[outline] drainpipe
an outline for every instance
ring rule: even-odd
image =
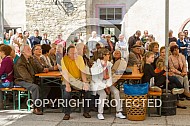
[[[3,41],[4,33],[3,35],[4,31],[4,5],[3,1],[5,0],[0,0],[0,43],[2,41],[3,43]]]
[[[168,97],[168,63],[169,49],[169,39],[168,38],[169,34],[168,36],[169,30],[169,0],[165,0],[165,44],[166,50],[165,48],[166,54],[165,64],[166,68],[166,94]]]

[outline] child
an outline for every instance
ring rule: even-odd
[[[145,53],[145,55],[143,59],[142,69],[144,74],[142,78],[142,82],[145,83],[150,83],[150,79],[153,77],[156,77],[161,75],[165,73],[165,70],[160,71],[162,72],[156,73],[155,73],[152,65],[150,64],[154,62],[154,53],[150,51],[150,52]],[[162,91],[160,90],[162,89],[158,88],[152,87],[154,88],[150,88],[150,90],[157,91]]]
[[[184,93],[184,89],[182,85],[179,80],[178,80],[176,76],[173,76],[171,72],[169,72],[168,75],[168,89],[172,91],[172,94],[180,94]],[[157,86],[159,85],[159,87],[165,88],[166,84],[165,86],[166,82],[166,78],[165,74],[166,76],[165,72],[164,74],[159,76],[156,78]],[[161,71],[162,71],[162,70],[164,66],[164,62],[165,62],[163,58],[159,58],[156,63],[156,67],[155,72],[157,73]],[[186,109],[187,107],[183,105],[180,104],[178,99],[177,104],[177,108]],[[158,83],[159,82],[161,83]]]
[[[143,64],[142,65],[143,69],[142,67],[144,74],[142,78],[142,82],[145,83],[149,82],[147,83],[149,83],[151,78],[154,77],[161,75],[165,73],[165,70],[163,70],[159,73],[155,73],[153,68],[151,64],[152,63],[154,62],[154,53],[152,52],[149,52],[145,53],[145,55],[143,59]]]
[[[173,76],[171,72],[169,72],[168,75],[168,80],[169,82],[168,89],[172,91],[172,94],[182,94],[184,91],[183,87],[179,80],[174,76]],[[165,88],[166,84],[165,86],[166,82],[166,73],[162,74],[164,75],[161,75],[155,79],[156,81],[156,86],[158,86],[164,88]],[[156,67],[155,72],[158,73],[161,71],[162,71],[162,70],[164,66],[164,61],[165,63],[164,59],[160,58],[159,58],[156,63]]]

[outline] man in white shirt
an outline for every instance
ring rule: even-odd
[[[89,53],[91,54],[89,54],[91,58],[93,55],[93,53],[96,49],[96,44],[100,41],[100,37],[97,37],[96,31],[93,31],[92,33],[92,37],[90,37],[88,41],[87,46],[90,51]]]
[[[30,35],[28,31],[24,31],[23,34],[26,38],[26,42],[30,47],[31,48],[32,48],[31,39],[30,41],[29,35]]]
[[[128,61],[128,57],[129,53],[128,48],[128,44],[124,39],[124,35],[120,34],[119,36],[119,40],[120,41],[116,42],[115,50],[120,50],[121,52],[121,57],[123,58],[127,61]]]
[[[20,56],[20,49],[21,45],[26,43],[26,39],[22,34],[22,29],[21,28],[17,28],[16,30],[16,34],[11,37],[10,41],[10,45],[14,46],[15,48],[15,53]]]

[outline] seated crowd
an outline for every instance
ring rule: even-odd
[[[122,104],[120,100],[120,91],[115,86],[116,81],[112,78],[118,70],[124,71],[128,67],[137,65],[139,71],[144,73],[142,80],[143,83],[149,83],[152,77],[154,77],[154,86],[158,86],[157,90],[165,89],[166,83],[166,78],[165,57],[169,57],[169,75],[168,79],[169,85],[169,89],[174,94],[184,94],[188,100],[190,99],[188,75],[186,61],[186,57],[188,57],[187,48],[186,44],[182,46],[184,38],[180,37],[179,42],[174,41],[170,42],[170,52],[169,56],[166,56],[165,51],[165,47],[161,47],[159,52],[159,43],[155,41],[153,35],[147,35],[148,30],[140,40],[141,32],[137,31],[134,35],[130,37],[128,44],[124,39],[124,35],[120,34],[119,37],[119,41],[115,43],[111,41],[111,35],[106,35],[101,38],[98,38],[95,31],[92,32],[92,37],[88,40],[87,44],[82,43],[70,44],[66,50],[66,42],[62,40],[59,35],[55,43],[51,43],[47,38],[47,33],[44,34],[44,39],[38,36],[38,30],[35,30],[35,36],[29,38],[21,37],[21,32],[18,30],[12,41],[13,44],[9,46],[8,42],[0,45],[0,52],[1,62],[0,71],[1,81],[0,88],[9,87],[13,85],[18,85],[23,87],[30,91],[32,96],[34,107],[33,113],[39,115],[43,114],[39,107],[39,102],[35,99],[40,99],[40,93],[39,80],[35,78],[35,74],[38,73],[53,71],[62,70],[63,79],[63,98],[69,101],[71,98],[71,93],[74,89],[82,92],[85,99],[90,99],[97,94],[100,101],[104,101],[111,92],[117,102],[116,109],[116,117],[123,119],[126,118],[122,113]],[[93,106],[94,99],[89,103],[85,100],[83,115],[86,118],[91,118],[90,111]],[[104,117],[103,115],[104,109],[104,102],[100,102],[98,105],[98,111],[97,118],[103,121]],[[65,114],[63,118],[65,120],[70,120],[71,108],[68,101],[65,104]],[[44,98],[48,98],[49,94],[51,93],[51,89],[47,87],[43,95]],[[187,108],[178,102],[177,104],[179,108]],[[0,98],[0,108],[2,105],[2,98]],[[7,75],[3,80],[2,75],[5,74]],[[0,90],[0,97],[4,96]],[[178,34],[180,35],[184,33],[183,32]]]

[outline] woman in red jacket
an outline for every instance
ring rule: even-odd
[[[2,59],[2,61],[0,67],[0,73],[1,79],[0,88],[9,87],[13,81],[13,61],[11,57],[10,56],[10,52],[11,54],[12,48],[10,46],[6,45],[2,45],[0,48],[0,56]]]

